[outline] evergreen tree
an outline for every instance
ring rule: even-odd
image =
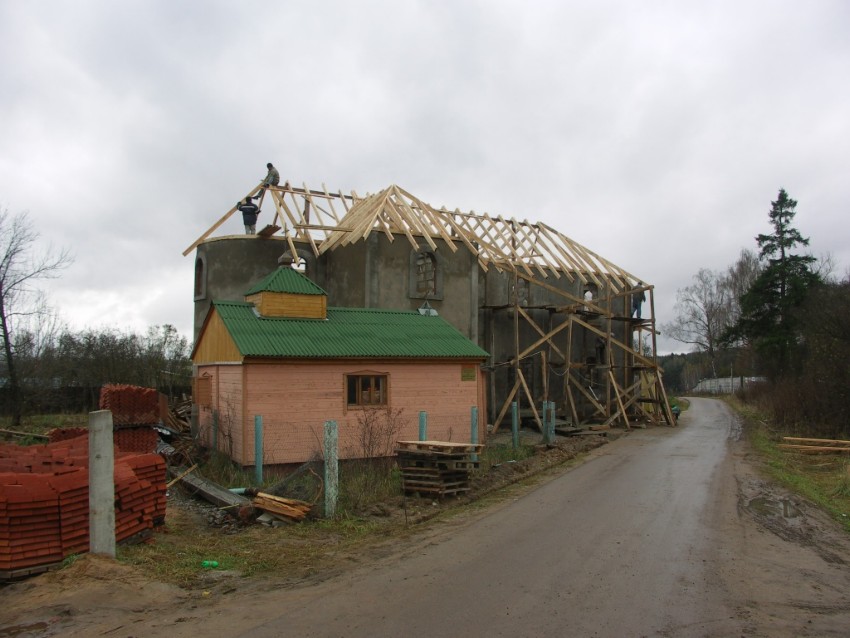
[[[741,339],[754,345],[764,358],[771,376],[782,376],[790,371],[790,356],[799,333],[795,317],[795,310],[802,305],[812,288],[820,283],[820,277],[813,268],[815,258],[810,255],[800,255],[793,252],[797,246],[807,246],[810,241],[791,225],[795,216],[797,202],[789,197],[784,189],[780,189],[777,200],[772,203],[769,218],[774,231],[770,234],[760,234],[755,238],[760,248],[759,257],[764,262],[764,268],[740,301],[741,315],[732,332],[732,337]]]

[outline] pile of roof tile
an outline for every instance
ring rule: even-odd
[[[102,386],[99,403],[100,409],[112,411],[113,425],[116,426],[150,424],[160,423],[160,394],[155,389],[123,384],[109,384]]]
[[[85,551],[89,548],[88,436],[80,436],[48,444],[24,447],[0,443],[0,578],[11,578],[42,570],[71,554]],[[165,463],[160,455],[129,453],[116,445],[115,455],[116,541],[120,542],[150,530],[165,521]]]
[[[156,452],[158,440],[158,433],[149,426],[116,429],[113,433],[114,446],[124,452],[147,453]],[[48,431],[47,435],[50,444],[70,440],[79,437],[85,437],[85,445],[87,449],[88,430],[84,428],[59,428]]]

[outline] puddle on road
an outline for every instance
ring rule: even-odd
[[[792,502],[787,499],[778,500],[763,496],[750,499],[747,508],[763,516],[781,516],[785,518],[796,518],[800,516],[801,512]]]

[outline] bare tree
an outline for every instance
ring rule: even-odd
[[[743,296],[750,288],[761,272],[762,265],[756,252],[748,249],[742,249],[736,263],[728,268],[725,277],[725,283],[729,290],[732,315],[730,319],[730,324],[736,322],[741,315],[740,301]]]
[[[697,350],[707,353],[712,366],[712,371],[716,377],[715,360],[720,338],[728,327],[731,316],[731,295],[723,276],[719,273],[706,269],[701,269],[694,277],[694,284],[678,290],[675,308],[677,315],[673,321],[663,326],[663,330],[677,341],[696,346]]]
[[[34,253],[34,247],[39,235],[32,229],[26,211],[12,216],[4,209],[0,214],[0,329],[3,341],[3,355],[8,381],[13,426],[19,426],[22,418],[22,404],[21,382],[16,365],[16,332],[22,331],[47,317],[51,312],[34,284],[39,280],[57,277],[59,272],[73,261],[66,248],[53,255],[50,249],[43,254]]]

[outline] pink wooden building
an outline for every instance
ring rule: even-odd
[[[395,440],[418,438],[420,411],[427,412],[428,439],[461,442],[470,441],[472,407],[484,406],[484,384],[481,364],[488,354],[440,317],[414,311],[338,308],[328,308],[326,293],[298,271],[283,266],[246,292],[245,302],[213,302],[191,354],[195,365],[195,401],[199,409],[199,432],[205,443],[228,453],[235,462],[247,467],[256,464],[254,439],[255,417],[263,417],[263,465],[300,463],[320,455],[323,423],[333,419],[339,426],[339,458],[392,455]],[[479,417],[478,432],[485,433],[483,415]]]

